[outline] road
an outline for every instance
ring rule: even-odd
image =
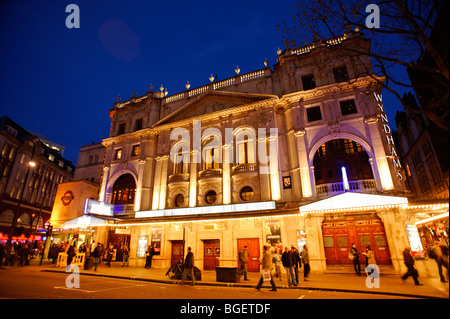
[[[37,299],[199,299],[232,299],[236,300],[257,299],[377,299],[405,299],[405,297],[356,293],[293,289],[280,289],[276,292],[269,291],[270,287],[265,285],[259,292],[253,288],[219,287],[212,286],[165,284],[103,277],[79,276],[79,288],[75,287],[76,280],[63,273],[52,273],[36,271],[29,271],[25,268],[16,268],[0,269],[0,298]]]

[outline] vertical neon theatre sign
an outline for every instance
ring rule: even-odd
[[[391,133],[391,129],[388,124],[388,120],[382,101],[382,95],[380,94],[374,93],[374,96],[378,104],[377,104],[381,112],[380,114],[382,122],[383,130],[385,134],[390,151],[390,155],[388,157],[392,159],[392,162],[397,175],[398,180],[403,180],[403,176],[401,171],[402,167],[398,155],[396,151],[393,137]]]

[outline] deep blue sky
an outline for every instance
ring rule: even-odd
[[[0,50],[0,91],[1,101],[0,116],[7,115],[26,129],[42,134],[55,141],[66,146],[64,157],[76,163],[80,146],[100,141],[109,136],[110,119],[107,111],[112,108],[118,94],[126,101],[135,89],[138,96],[147,92],[151,83],[157,91],[162,83],[171,95],[185,90],[185,82],[190,81],[191,89],[208,83],[210,74],[217,75],[219,80],[233,76],[237,64],[243,73],[263,68],[265,57],[272,66],[276,61],[276,52],[278,47],[284,48],[281,41],[282,33],[277,30],[277,24],[289,19],[289,6],[293,0],[166,1],[140,0],[115,1],[111,0],[2,0],[0,6],[0,38],[2,46]],[[80,29],[66,29],[66,6],[73,3],[80,7]],[[391,127],[395,127],[394,115],[399,106],[399,101],[384,99]]]

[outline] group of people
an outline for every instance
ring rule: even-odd
[[[355,274],[359,276],[361,276],[361,268],[360,257],[361,253],[359,251],[357,248],[355,243],[352,243],[352,247],[349,253],[349,258],[352,262],[354,267]],[[366,245],[366,251],[362,253],[362,254],[365,258],[365,264],[366,274],[369,275],[367,271],[369,265],[376,265],[375,253],[372,249],[370,245]]]
[[[291,249],[285,246],[285,250],[282,254],[281,250],[274,246],[264,246],[262,256],[260,263],[262,270],[262,274],[259,282],[256,288],[259,291],[264,281],[264,273],[268,274],[268,278],[272,287],[271,291],[276,291],[277,289],[273,279],[273,275],[280,278],[281,282],[281,265],[285,268],[287,276],[288,286],[297,286],[299,281],[299,270],[303,264],[304,274],[304,280],[307,280],[310,271],[309,258],[309,254],[307,245],[304,245],[301,254],[292,244]],[[247,266],[249,257],[248,250],[248,246],[244,246],[239,252],[238,257],[242,276],[244,277],[244,281],[248,281],[247,273],[248,269]]]
[[[29,265],[30,260],[35,256],[42,253],[43,247],[41,242],[29,242],[27,241],[23,243],[19,242],[9,243],[0,243],[0,266],[14,266],[17,260],[19,266]]]

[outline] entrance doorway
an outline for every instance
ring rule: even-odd
[[[214,270],[216,269],[214,268],[219,266],[220,249],[220,241],[218,240],[204,240],[204,270]]]
[[[259,272],[260,270],[259,259],[260,261],[260,255],[259,238],[240,238],[242,239],[237,239],[238,252],[245,246],[247,246],[249,256],[248,260],[247,269],[250,272]]]
[[[175,264],[178,260],[183,258],[183,241],[181,240],[175,240],[177,241],[172,241],[171,260],[171,266]]]
[[[123,250],[124,246],[130,247],[130,239],[131,235],[125,234],[117,234],[115,230],[111,230],[109,231],[108,232],[108,238],[107,247],[113,246],[114,251],[112,260],[119,261],[123,261]]]
[[[391,265],[390,255],[383,224],[379,217],[373,214],[353,215],[341,214],[343,215],[329,215],[325,217],[322,226],[324,242],[326,262],[328,265],[341,264],[352,264],[352,261],[347,258],[350,251],[352,243],[355,243],[358,250],[362,253],[366,251],[366,245],[370,245],[374,251],[377,264],[382,265]],[[360,260],[361,264],[365,266],[365,258],[361,253]]]

